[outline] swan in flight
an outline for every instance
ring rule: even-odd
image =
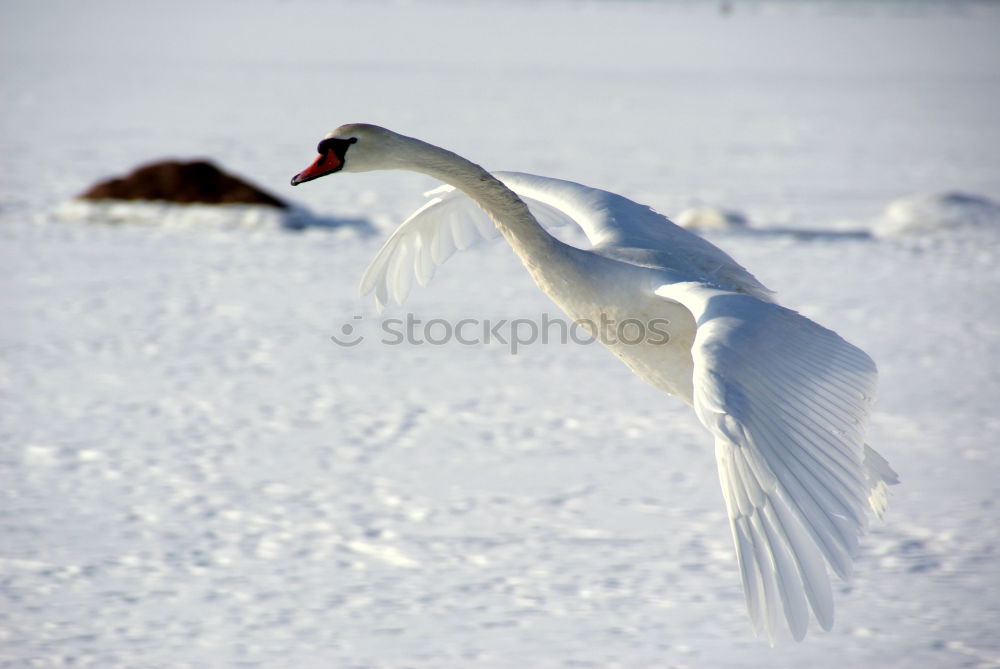
[[[865,424],[875,390],[877,369],[869,356],[830,330],[774,302],[771,292],[719,248],[645,207],[618,195],[565,181],[519,173],[491,173],[454,153],[377,126],[351,123],[335,129],[319,143],[316,161],[292,178],[292,186],[337,172],[403,169],[427,174],[447,183],[389,237],[362,279],[362,293],[374,291],[379,305],[406,298],[413,280],[425,286],[438,266],[455,251],[499,232],[519,256],[535,283],[574,320],[585,323],[655,323],[668,331],[669,337],[625,338],[604,332],[597,338],[641,378],[692,406],[698,418],[714,437],[717,466],[750,619],[756,635],[764,631],[773,646],[781,611],[795,640],[804,638],[812,612],[822,629],[832,628],[834,605],[827,565],[842,578],[848,578],[861,534],[867,529],[867,507],[880,516],[886,506],[886,485],[898,482],[887,462],[864,442]],[[584,231],[591,248],[581,249],[558,240],[538,222],[573,223]]]

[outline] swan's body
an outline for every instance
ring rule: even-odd
[[[884,510],[886,484],[897,482],[886,461],[864,443],[864,425],[875,389],[876,369],[869,357],[828,329],[774,303],[765,287],[721,250],[643,206],[616,195],[569,182],[516,173],[492,174],[453,153],[375,126],[354,123],[334,130],[320,145],[320,158],[292,180],[293,185],[339,170],[406,169],[423,172],[450,184],[397,229],[371,264],[362,282],[362,292],[375,291],[378,304],[405,299],[413,279],[424,285],[452,252],[500,230],[538,285],[574,320],[596,323],[654,323],[670,337],[627,337],[628,343],[596,331],[603,343],[642,379],[693,406],[700,421],[714,434],[720,479],[734,537],[749,613],[756,633],[765,630],[773,643],[777,615],[782,609],[794,638],[804,638],[811,608],[822,627],[829,630],[833,619],[832,592],[826,564],[842,577],[848,576],[859,537],[867,526],[865,507]],[[592,247],[583,250],[557,240],[541,226],[532,211],[548,223],[574,222],[583,229]]]

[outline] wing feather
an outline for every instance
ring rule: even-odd
[[[413,253],[412,245],[415,240],[408,239],[400,243],[397,258],[388,271],[389,297],[397,303],[402,303],[408,296],[411,284],[411,279],[414,275],[411,260]]]
[[[763,626],[766,596],[765,589],[761,574],[753,557],[754,553],[753,540],[750,534],[747,521],[745,516],[736,516],[731,522],[731,528],[736,548],[737,560],[744,590],[748,613],[754,633],[759,636]],[[730,506],[729,497],[725,495],[727,485],[732,479],[728,479],[723,482],[723,487],[728,509]],[[734,514],[730,511],[730,517],[734,518]]]
[[[766,631],[769,641],[773,645],[779,607],[775,605],[779,600],[772,548],[761,528],[758,514],[740,516],[739,521],[749,528],[750,541],[752,550],[752,563],[755,567],[763,585],[763,592],[764,596],[760,608],[760,614],[763,618],[756,624]]]
[[[443,264],[456,250],[449,221],[446,217],[440,227],[434,231],[436,233],[431,237],[432,257],[436,265]]]
[[[422,233],[417,236],[418,245],[414,267],[415,277],[419,285],[423,287],[427,285],[433,277],[436,267],[429,244],[427,243],[426,236]]]

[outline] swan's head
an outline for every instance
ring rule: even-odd
[[[312,164],[294,176],[290,181],[293,186],[337,172],[360,172],[401,167],[406,145],[410,139],[378,126],[357,123],[344,125],[329,133],[319,144],[317,148],[319,155]]]

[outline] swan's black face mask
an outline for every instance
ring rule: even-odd
[[[350,145],[357,142],[356,138],[343,139],[339,138],[326,138],[319,143],[317,150],[319,157],[307,168],[294,176],[290,181],[293,186],[336,172],[342,169],[345,162],[347,151]]]

